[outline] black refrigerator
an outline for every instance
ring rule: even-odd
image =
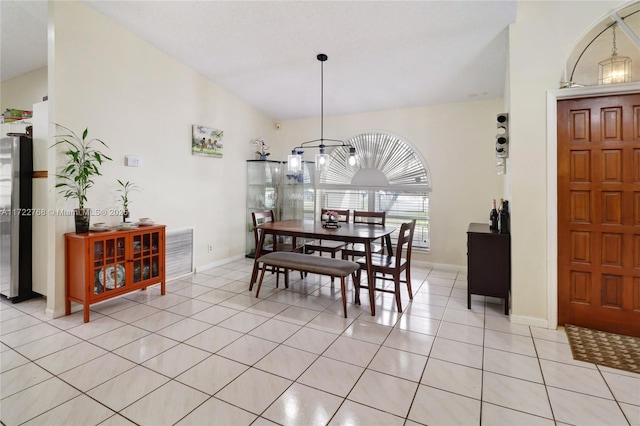
[[[41,295],[32,292],[32,185],[33,163],[33,146],[32,139],[25,134],[19,133],[9,133],[0,140],[0,294],[15,303]]]

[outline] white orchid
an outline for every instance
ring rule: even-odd
[[[270,146],[266,144],[264,140],[260,138],[258,138],[253,142],[259,150],[255,153],[262,156],[267,156],[271,154],[266,151],[270,148]]]

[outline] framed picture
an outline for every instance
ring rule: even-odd
[[[193,155],[222,158],[223,154],[223,145],[222,141],[224,133],[222,130],[207,127],[199,125],[192,125],[192,153]]]

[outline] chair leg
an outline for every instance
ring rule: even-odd
[[[354,284],[355,302],[359,305],[361,305],[360,298],[360,284],[361,274],[359,269],[355,274],[354,277]]]
[[[394,290],[397,308],[398,312],[401,313],[402,311],[402,307],[400,293],[400,274],[401,273],[397,272],[393,274],[394,276]]]
[[[276,272],[276,287],[277,289],[279,285],[279,281],[280,271],[279,267],[275,267],[271,270]]]
[[[285,288],[289,288],[289,284],[288,269],[284,269],[284,274]]]
[[[255,280],[257,281],[254,281],[254,277],[253,274],[251,278],[252,282],[250,284],[249,289],[250,293],[253,289],[254,283],[257,282],[258,275],[258,271],[260,268],[260,266],[257,266],[257,268],[254,264],[254,269],[256,269],[255,274]]]
[[[346,294],[346,285],[345,278],[343,275],[341,278],[341,289],[342,301],[344,316],[344,318],[347,318],[347,313]]]
[[[267,265],[263,263],[263,265],[258,283],[257,287],[256,296],[257,298],[259,295],[260,289],[262,284],[265,273],[267,266]]]
[[[413,294],[411,284],[410,272],[410,268],[408,264],[407,267],[405,270],[406,284],[407,284],[408,292],[410,300],[414,299],[413,298]]]

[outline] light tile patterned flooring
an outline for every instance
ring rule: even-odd
[[[272,425],[533,425],[556,424],[593,425],[640,425],[640,376],[573,360],[564,332],[511,324],[501,305],[474,295],[472,310],[466,309],[466,278],[458,273],[413,267],[414,302],[404,299],[405,313],[398,315],[391,295],[377,293],[377,316],[370,316],[368,306],[349,305],[348,319],[343,318],[338,284],[332,288],[329,279],[310,275],[302,282],[294,272],[289,290],[275,288],[274,275],[265,282],[259,299],[247,291],[251,260],[243,260],[167,283],[167,295],[160,297],[158,286],[93,306],[89,324],[82,323],[82,312],[51,320],[44,317],[43,299],[14,304],[1,301],[0,418],[5,425],[165,425]]]

